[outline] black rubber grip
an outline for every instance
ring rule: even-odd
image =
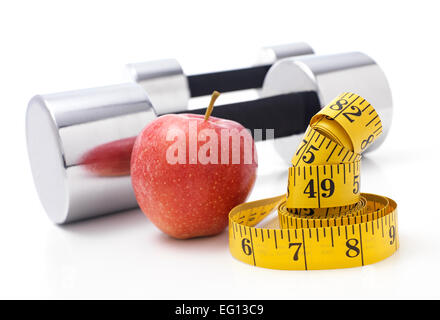
[[[259,66],[233,70],[215,72],[188,76],[188,80],[191,96],[194,97],[209,95],[215,90],[222,92],[229,92],[233,91],[258,88],[262,87],[265,76],[271,65],[262,65],[264,66]]]
[[[263,141],[265,138],[265,129],[274,129],[274,138],[283,137],[304,132],[306,129],[312,116],[320,110],[319,98],[315,92],[303,92],[279,95],[255,100],[224,105],[215,106],[211,115],[215,117],[237,121],[253,133],[253,129],[263,129]],[[182,113],[205,114],[206,108],[190,110],[183,111],[177,113]]]

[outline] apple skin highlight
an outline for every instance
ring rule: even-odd
[[[256,178],[257,168],[256,155],[250,164],[244,164],[244,139],[240,139],[240,164],[231,164],[232,153],[239,151],[233,149],[231,137],[229,141],[229,164],[221,164],[220,157],[221,147],[221,130],[225,129],[242,131],[244,127],[237,122],[211,117],[205,120],[203,115],[183,114],[161,116],[144,128],[135,141],[131,159],[131,173],[132,183],[138,204],[144,213],[160,230],[174,238],[183,239],[214,235],[223,231],[228,224],[228,215],[230,210],[237,205],[245,201],[253,187]],[[196,121],[198,133],[203,129],[214,129],[218,137],[219,159],[218,164],[189,164],[189,121]],[[177,128],[185,133],[186,141],[186,164],[170,164],[167,160],[167,149],[175,142],[166,140],[168,129]],[[197,138],[197,152],[206,141],[199,142]],[[252,140],[253,152],[256,152],[254,140]]]

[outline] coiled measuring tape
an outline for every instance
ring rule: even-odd
[[[360,193],[360,167],[361,153],[370,146],[382,132],[382,126],[379,116],[371,105],[364,98],[352,93],[344,93],[335,99],[312,118],[308,129],[301,144],[292,159],[292,165],[289,169],[287,194],[276,197],[242,204],[232,209],[229,215],[229,241],[231,254],[238,260],[256,266],[275,269],[302,270],[344,268],[360,266],[377,262],[391,256],[399,247],[397,223],[397,204],[392,199],[374,194]],[[255,227],[271,213],[274,209],[278,209],[278,226]]]

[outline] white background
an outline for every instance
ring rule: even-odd
[[[0,5],[0,137],[1,141],[0,210],[0,298],[364,298],[440,298],[440,211],[437,204],[440,183],[438,171],[440,106],[438,97],[440,64],[439,36],[440,26],[436,1],[370,1],[361,3],[352,1],[192,1],[124,1],[3,1]],[[227,232],[215,237],[183,241],[174,240],[162,234],[137,210],[62,227],[53,225],[43,211],[33,185],[25,145],[25,111],[28,100],[34,95],[117,83],[127,81],[125,63],[168,57],[178,58],[187,73],[250,65],[255,60],[256,50],[261,46],[302,40],[309,42],[318,54],[358,50],[369,54],[383,67],[392,88],[395,108],[392,130],[381,148],[367,156],[363,163],[363,191],[388,195],[399,202],[400,251],[391,258],[371,266],[344,270],[298,272],[269,270],[251,267],[235,260],[228,253]],[[260,175],[251,197],[255,199],[280,194],[285,190],[285,165],[273,154],[266,152],[260,159]]]

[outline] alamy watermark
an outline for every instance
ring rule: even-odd
[[[252,135],[256,141],[262,140],[263,134],[263,129],[254,129],[253,132],[244,128],[240,130],[234,129],[222,128],[219,135],[215,129],[209,128],[205,128],[198,131],[197,125],[199,121],[193,120],[188,121],[188,138],[184,130],[174,127],[169,129],[166,136],[166,141],[174,142],[168,148],[166,152],[166,160],[170,164],[240,164],[242,160],[244,164],[248,164],[257,163],[257,152],[255,151]],[[274,139],[274,129],[265,129],[265,140]]]

